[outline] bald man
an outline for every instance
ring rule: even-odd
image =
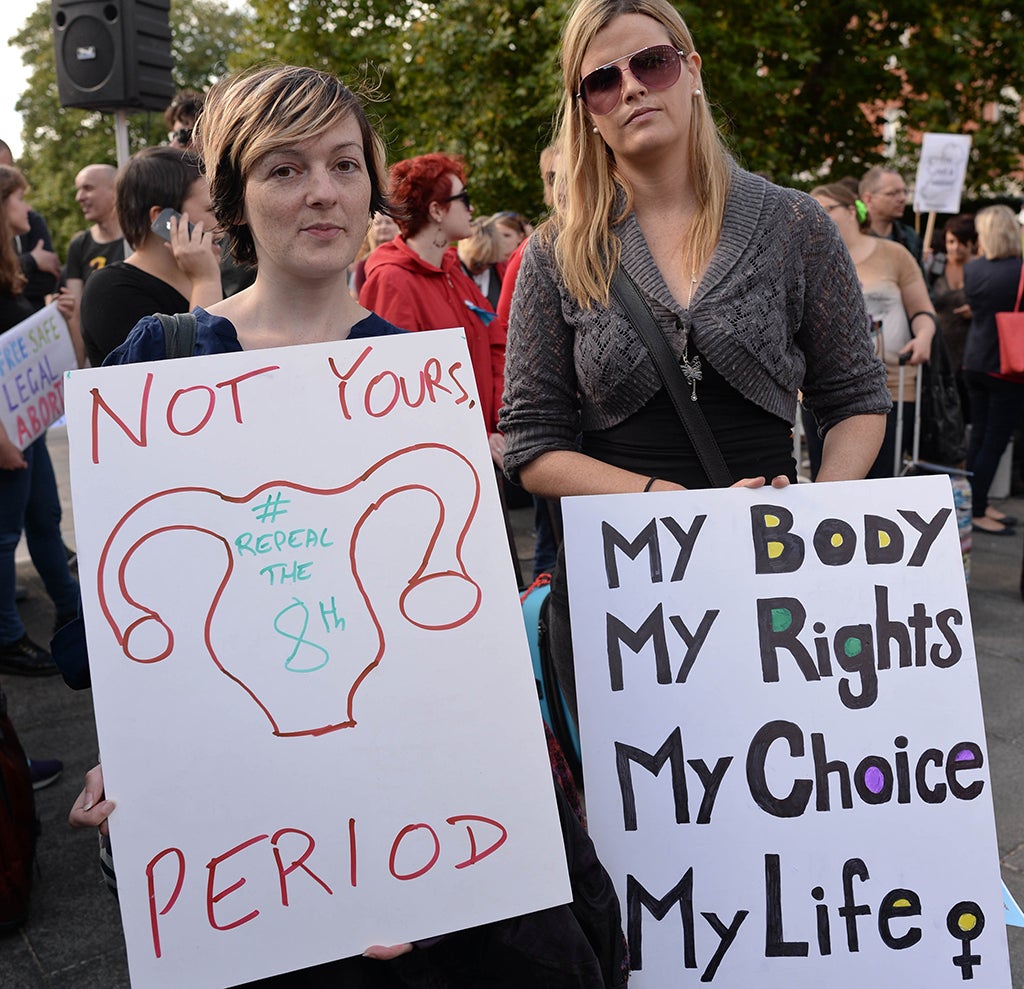
[[[76,198],[86,220],[91,222],[91,227],[74,235],[68,248],[65,285],[58,299],[59,309],[69,324],[77,349],[81,338],[78,309],[85,282],[92,273],[108,264],[125,260],[127,250],[116,212],[115,185],[116,169],[110,164],[91,164],[82,169],[75,178]],[[80,354],[80,364],[85,354]]]

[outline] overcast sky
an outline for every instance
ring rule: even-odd
[[[21,138],[21,119],[14,109],[15,104],[25,88],[24,69],[19,50],[8,47],[7,43],[12,36],[20,30],[37,4],[39,0],[0,0],[0,42],[3,53],[0,59],[0,137],[10,145],[16,158],[20,155],[22,143]]]

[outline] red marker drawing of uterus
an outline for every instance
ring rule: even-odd
[[[175,655],[176,631],[161,613],[159,580],[144,579],[141,549],[152,541],[193,533],[215,540],[219,547],[203,559],[217,561],[207,585],[214,590],[201,618],[203,642],[212,662],[257,704],[278,736],[318,735],[357,725],[354,712],[357,690],[387,657],[388,631],[401,622],[435,634],[470,623],[480,606],[483,592],[463,561],[465,544],[478,509],[481,487],[478,473],[466,457],[447,445],[427,443],[403,448],[377,461],[345,485],[321,489],[286,480],[267,481],[245,494],[235,495],[206,487],[179,487],[158,491],[139,501],[120,518],[104,544],[96,577],[100,608],[124,656],[138,664],[157,664]]]

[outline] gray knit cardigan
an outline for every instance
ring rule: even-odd
[[[635,216],[631,213],[613,229],[622,243],[622,264],[646,297],[676,353],[682,355],[689,335],[702,355],[739,392],[773,415],[794,424],[798,390],[803,389],[804,404],[815,413],[822,434],[842,419],[864,413],[886,413],[891,405],[883,364],[874,354],[861,292],[854,265],[834,223],[814,200],[802,193],[773,185],[758,176],[733,168],[721,238],[688,310],[674,299],[657,269]],[[615,300],[585,310],[567,293],[557,270],[550,245],[534,236],[525,250],[515,289],[509,325],[504,401],[498,426],[506,438],[505,473],[516,481],[520,468],[548,450],[574,450],[579,431],[601,430],[619,423],[644,406],[662,385],[646,348]]]

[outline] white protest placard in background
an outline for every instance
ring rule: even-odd
[[[0,339],[0,419],[9,439],[22,451],[64,414],[63,377],[66,371],[78,366],[67,325],[54,302],[3,333]]]
[[[136,987],[222,987],[360,952],[369,946],[415,940],[566,902],[571,896],[534,680],[491,462],[463,331],[442,331],[73,372],[66,384],[76,530],[98,731],[108,795],[118,804],[109,822],[132,982]]]
[[[861,989],[865,986],[1010,987],[997,848],[972,631],[949,479],[936,476],[860,482],[565,499],[563,508],[589,830],[620,897],[636,989],[713,984],[764,989]]]
[[[914,191],[914,211],[920,213],[959,213],[971,146],[971,135],[936,133],[927,133],[923,135]]]

